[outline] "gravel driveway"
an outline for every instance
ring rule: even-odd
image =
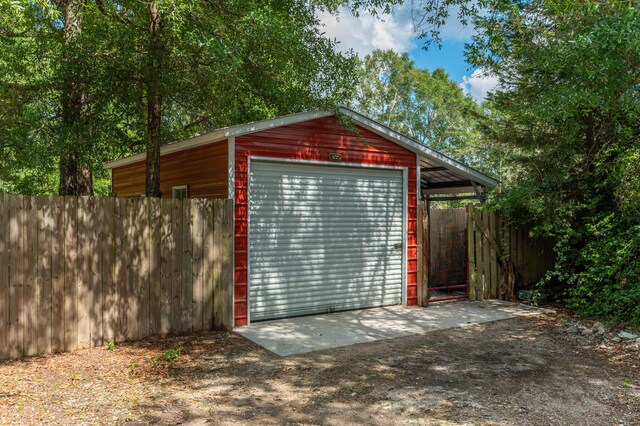
[[[345,347],[285,358],[280,357],[233,333],[210,333],[189,337],[145,340],[137,343],[117,345],[113,350],[101,348],[0,363],[0,422],[8,424],[46,423],[78,424],[138,422],[200,424],[274,424],[461,425],[529,425],[551,424],[600,425],[640,425],[640,355],[614,343],[605,345],[600,338],[567,333],[564,316],[557,314],[517,318],[463,328]]]

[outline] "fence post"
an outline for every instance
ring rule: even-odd
[[[424,280],[423,280],[425,265],[423,257],[424,257],[424,221],[423,223],[424,207],[422,201],[419,200],[417,212],[417,257],[418,255],[417,264],[417,302],[418,306],[426,306],[426,301],[423,294]]]
[[[473,219],[474,206],[471,204],[467,204],[466,208],[467,214],[467,226],[468,248],[468,263],[467,261],[469,286],[468,290],[469,294],[469,300],[477,300],[477,295],[476,287],[477,285],[477,270],[476,265],[477,263],[475,245],[475,223]]]
[[[8,201],[10,197],[0,193],[0,361],[9,358],[9,341],[8,337],[9,333],[9,271],[8,267],[9,259],[9,230],[8,230],[10,214]]]
[[[231,329],[234,323],[233,312],[233,238],[234,234],[233,229],[233,202],[226,200],[216,200],[214,212],[214,226],[215,232],[214,243],[216,270],[214,285],[214,326],[218,329]]]

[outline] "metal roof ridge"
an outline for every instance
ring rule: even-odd
[[[499,181],[483,173],[423,144],[386,126],[347,107],[342,106],[338,109],[344,114],[375,133],[392,139],[393,141],[415,153],[427,156],[439,163],[445,166],[451,166],[468,177],[478,179],[478,182],[488,186],[496,186]]]
[[[288,125],[328,116],[333,115],[333,113],[322,110],[314,110],[305,112],[291,114],[274,118],[245,123],[237,125],[220,128],[195,136],[185,139],[168,143],[161,147],[161,155],[220,141],[232,136],[239,136]],[[124,165],[144,160],[146,157],[146,151],[134,154],[122,158],[103,163],[104,168],[110,169]]]
[[[369,130],[394,142],[417,154],[426,156],[438,163],[449,168],[453,168],[457,171],[470,179],[487,186],[496,186],[499,181],[448,156],[430,148],[392,129],[345,106],[338,106],[338,111]],[[161,155],[220,141],[233,136],[240,136],[270,129],[298,123],[336,114],[325,110],[313,110],[252,122],[217,129],[186,139],[169,143],[161,147]],[[145,151],[119,159],[104,163],[104,167],[110,169],[144,160],[146,156]]]

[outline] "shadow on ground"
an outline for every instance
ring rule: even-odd
[[[556,424],[640,424],[640,394],[637,358],[626,358],[618,363],[609,362],[607,355],[567,339],[556,317],[533,316],[435,332],[431,334],[379,341],[282,358],[233,333],[210,333],[192,337],[153,339],[117,347],[115,351],[98,349],[0,364],[1,383],[0,414],[9,423],[33,422],[42,419],[65,423],[102,421],[112,423],[114,419],[164,423],[213,424],[493,424],[497,425]],[[182,353],[174,364],[161,360],[165,350],[181,348]],[[75,379],[68,374],[71,370],[82,377]]]

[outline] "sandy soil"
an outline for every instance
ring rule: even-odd
[[[623,345],[604,344],[601,338],[566,333],[566,320],[560,314],[520,318],[419,336],[376,342],[285,358],[281,358],[232,333],[215,333],[118,345],[114,350],[102,348],[0,363],[0,423],[7,424],[179,423],[190,424],[261,424],[474,425],[640,425],[640,352],[628,351]],[[181,348],[181,354],[174,363],[167,361],[164,351]]]

